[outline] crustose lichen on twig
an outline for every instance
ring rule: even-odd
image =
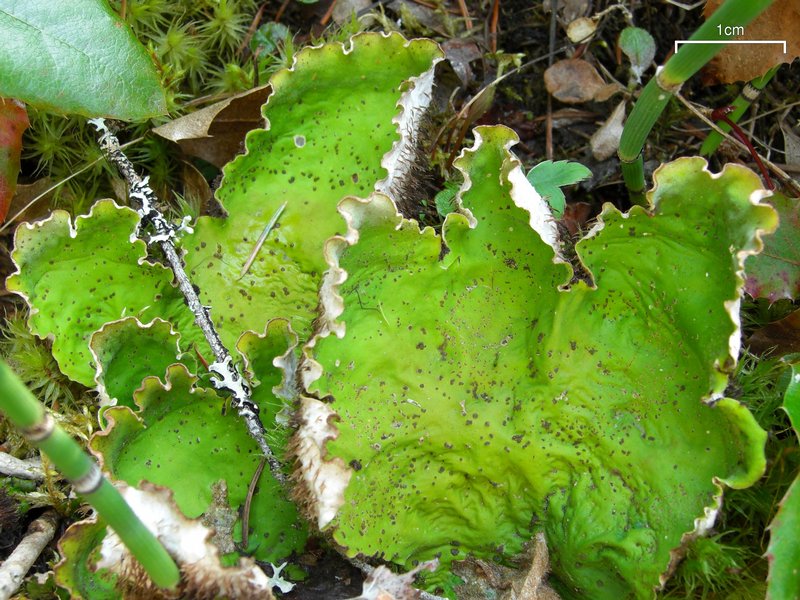
[[[149,177],[140,177],[136,172],[132,163],[121,150],[118,139],[108,128],[103,119],[90,119],[90,123],[100,132],[100,145],[108,160],[113,163],[129,185],[129,197],[141,220],[135,235],[148,244],[158,243],[170,266],[180,289],[187,303],[212,350],[216,361],[207,367],[216,377],[211,380],[217,389],[228,390],[232,395],[232,405],[245,422],[249,433],[257,442],[269,465],[273,475],[280,483],[285,483],[286,479],[279,462],[265,440],[263,426],[260,420],[257,405],[251,400],[251,386],[234,362],[232,356],[222,342],[211,320],[208,307],[202,304],[197,292],[188,277],[173,242],[181,231],[191,232],[188,223],[189,217],[185,217],[181,224],[175,225],[169,222],[155,206],[156,196],[148,182]],[[153,234],[144,232],[147,227],[152,227]]]

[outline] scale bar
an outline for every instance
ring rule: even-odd
[[[771,40],[677,40],[674,42],[675,46],[675,51],[677,54],[680,44],[781,44],[783,49],[783,53],[787,54],[787,43],[785,40],[781,41]]]

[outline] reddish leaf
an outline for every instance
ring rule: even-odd
[[[23,104],[15,100],[0,98],[0,223],[4,222],[12,198],[14,194],[20,166],[20,158],[23,132],[29,125],[27,112]]]
[[[800,199],[792,198],[777,193],[766,200],[778,211],[780,225],[774,234],[764,237],[764,250],[758,255],[749,257],[745,264],[746,281],[744,290],[753,298],[765,298],[773,302],[783,298],[794,299],[800,297]]]

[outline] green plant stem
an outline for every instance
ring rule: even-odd
[[[633,203],[644,204],[645,183],[642,152],[647,137],[669,101],[684,83],[723,48],[724,44],[684,44],[645,86],[629,117],[622,134],[618,155],[621,162],[623,175]],[[718,27],[746,26],[771,4],[774,0],[728,0],[691,36],[690,41],[723,39],[718,32]]]
[[[732,104],[734,110],[726,116],[733,122],[737,123],[746,110],[750,107],[753,102],[779,69],[779,64],[771,69],[761,77],[757,78],[746,84],[739,95]],[[716,150],[723,139],[722,135],[716,131],[712,130],[706,138],[700,149],[700,154],[706,156],[710,155]],[[731,131],[731,127],[723,121],[718,121],[717,124],[720,129],[727,133]]]
[[[72,484],[76,492],[83,496],[96,510],[98,514],[115,532],[157,585],[166,588],[173,588],[178,584],[180,576],[178,568],[173,560],[160,543],[139,519],[117,490],[101,473],[97,465],[69,435],[56,425],[52,417],[24,385],[5,362],[0,359],[0,408],[14,425],[21,430],[27,439],[41,449]]]

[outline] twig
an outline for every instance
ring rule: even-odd
[[[12,553],[0,566],[0,600],[7,600],[16,592],[27,572],[54,536],[58,525],[58,514],[52,509],[47,511],[30,525],[23,540],[19,543]]]
[[[267,461],[263,457],[259,463],[250,482],[243,509],[242,522],[242,548],[246,553],[249,543],[249,520],[252,500],[259,480]]]
[[[332,17],[338,0],[332,0],[329,5],[325,13],[320,20],[320,25],[326,26]]]
[[[757,152],[745,133],[728,115],[736,109],[733,105],[712,110],[711,119],[715,121],[724,121],[731,129],[731,134],[739,141],[745,145],[756,163],[762,175],[766,181],[767,189],[774,190],[775,186],[771,179],[768,171],[761,160]]]
[[[82,173],[90,168],[103,158],[99,157],[66,177],[54,184],[31,200],[21,209],[4,223],[0,229],[0,234],[34,204],[51,192],[59,187],[71,179]],[[143,140],[142,136],[126,143],[119,148],[122,149],[139,142]]]
[[[22,460],[17,458],[4,452],[0,452],[0,474],[9,477],[14,477],[27,480],[40,481],[44,479],[44,473],[40,459]]]
[[[700,0],[690,5],[688,4],[679,2],[675,0],[663,0],[667,3],[680,8],[684,10],[690,11],[701,6],[705,3],[705,0]]]
[[[555,48],[557,28],[557,14],[558,4],[557,0],[551,0],[551,14],[549,31],[548,64],[552,68],[555,56]],[[552,94],[548,93],[547,98],[547,113],[545,133],[546,133],[545,146],[545,155],[548,160],[553,160],[553,130],[552,107]]]
[[[247,48],[253,36],[257,29],[263,15],[264,11],[269,3],[270,2],[263,2],[253,19],[242,41],[237,49],[237,54],[241,55],[243,51]]]
[[[265,440],[263,427],[258,414],[258,408],[251,398],[251,386],[234,362],[232,356],[222,342],[211,320],[209,307],[203,306],[197,292],[188,278],[174,244],[180,230],[192,231],[187,227],[188,216],[178,227],[167,221],[155,206],[157,197],[148,184],[149,177],[141,178],[128,158],[121,152],[118,139],[109,131],[103,119],[90,119],[90,123],[100,131],[100,145],[108,160],[115,165],[130,187],[129,196],[142,220],[135,234],[149,244],[158,243],[171,267],[179,287],[188,305],[211,348],[216,360],[209,367],[209,371],[218,377],[211,379],[216,388],[228,390],[232,395],[231,404],[245,421],[249,433],[258,444],[269,465],[274,478],[285,485],[286,479],[279,462]],[[150,236],[141,230],[150,225],[156,233]]]
[[[473,27],[473,23],[466,4],[465,0],[458,0],[459,9],[463,18],[465,23],[465,27],[467,31],[471,30]]]
[[[497,53],[497,30],[499,18],[499,8],[500,0],[493,0],[489,29],[489,35],[490,49],[492,53]]]
[[[270,219],[258,239],[255,245],[243,267],[240,273],[240,279],[245,275],[254,261],[259,251],[267,237],[274,227],[278,219],[287,206],[287,202],[284,202],[276,211]]]
[[[274,22],[280,22],[280,20],[289,4],[290,0],[283,0],[274,18]]]
[[[689,110],[710,127],[721,135],[735,144],[742,150],[749,152],[747,146],[737,139],[721,129],[718,125],[679,93],[675,93],[675,97],[686,106]],[[776,164],[764,157],[759,155],[762,162],[779,177],[782,183],[791,188],[795,194],[800,194],[800,185],[787,173]]]

